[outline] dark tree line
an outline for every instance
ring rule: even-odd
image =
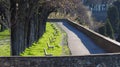
[[[117,31],[118,36],[116,40],[120,42],[120,0],[118,0],[112,4],[114,4],[114,7],[115,5],[118,11],[118,18],[117,18],[119,23],[118,32]]]
[[[116,0],[85,0],[85,3],[86,5],[91,4],[98,4],[105,3],[103,4],[107,3],[106,4],[108,3],[109,4],[115,1]]]
[[[49,1],[41,0],[1,0],[0,3],[0,9],[1,7],[0,12],[1,20],[0,24],[1,24],[9,28],[11,33],[11,55],[18,55],[22,52],[23,52],[25,48],[30,46],[31,44],[39,39],[45,31],[45,29],[47,18],[51,12],[54,12],[56,10],[57,6],[53,6],[52,4],[54,1],[54,0]]]
[[[10,13],[8,11],[9,7],[7,7],[8,3],[4,4],[5,2],[0,1],[0,30],[1,32],[5,30],[5,29],[9,27],[8,21],[9,23],[8,16],[10,15],[6,15]]]
[[[38,0],[12,0],[10,1],[12,5],[11,6],[11,12],[12,10],[11,15],[11,43],[12,51],[12,55],[18,55],[23,51],[24,51],[25,48],[30,46],[31,44],[39,39],[45,31],[45,27],[48,15],[55,10],[56,7],[52,6],[51,6],[50,2],[46,1],[41,2],[43,1],[41,0],[42,1]]]
[[[114,4],[109,6],[111,7],[108,8],[107,14],[107,18],[108,18],[104,26],[105,27],[100,28],[99,31],[100,33],[113,39],[117,39],[115,40],[120,41],[120,0],[118,0],[112,3]],[[106,32],[109,31],[108,33]]]

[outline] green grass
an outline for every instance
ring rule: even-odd
[[[0,32],[0,40],[7,38],[11,37],[10,36],[10,34],[9,30],[4,30],[6,31]]]
[[[56,23],[55,24],[57,28],[59,28],[62,33],[62,52],[63,50],[62,54],[63,56],[67,56],[71,55],[70,50],[68,46],[68,40],[67,42],[68,37],[65,31]]]
[[[26,49],[22,54],[21,52],[21,56],[44,56],[44,50],[43,49],[45,48],[48,54],[52,54],[54,56],[60,56],[62,53],[62,46],[60,45],[62,38],[62,34],[59,29],[57,29],[58,33],[57,31],[57,35],[54,35],[54,34],[56,30],[54,29],[55,27],[55,25],[50,23],[47,23],[46,30],[46,31],[42,37],[41,37],[37,43],[33,43],[33,45],[31,47],[27,48]],[[47,43],[48,43],[52,46],[54,46],[54,49],[48,49]],[[49,39],[53,40],[53,42],[49,42],[51,41]]]
[[[0,45],[0,56],[10,56],[10,45]]]
[[[0,56],[10,56],[10,42],[6,40],[10,40],[10,32],[8,30],[4,30],[6,31],[0,32]]]
[[[50,53],[54,55],[52,56],[61,56],[61,53],[63,55],[67,55],[65,54],[69,55],[69,50],[66,42],[67,42],[66,40],[63,40],[65,43],[63,44],[66,44],[61,46],[60,44],[62,40],[62,36],[63,35],[67,36],[66,35],[66,34],[62,32],[58,29],[57,28],[58,32],[56,36],[53,35],[54,31],[55,33],[55,28],[54,30],[55,25],[53,24],[47,23],[46,30],[46,31],[42,37],[41,37],[37,43],[33,43],[33,45],[31,47],[27,48],[26,49],[22,54],[21,52],[21,56],[44,56],[44,52],[43,49],[45,48],[49,54]],[[6,31],[0,32],[0,56],[10,56],[10,42],[8,41],[4,41],[6,40],[10,40],[10,34],[8,30],[4,30]],[[51,46],[54,46],[54,49],[48,49],[47,45],[47,41]],[[49,38],[55,38],[55,41],[51,43],[50,44]],[[63,39],[65,39],[64,37]]]

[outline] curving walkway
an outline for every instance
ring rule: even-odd
[[[67,23],[65,22],[57,22],[58,25],[67,33],[68,37],[68,45],[70,49],[72,55],[84,55],[95,54],[102,53],[106,53],[106,51],[105,51],[94,43],[91,39],[81,32]]]

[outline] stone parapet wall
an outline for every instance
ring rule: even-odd
[[[0,67],[120,67],[120,54],[108,54],[106,55],[96,55],[80,56],[70,56],[54,57],[0,57]]]
[[[106,51],[114,53],[119,52],[120,52],[120,43],[116,41],[104,36],[89,29],[82,26],[82,25],[72,22],[74,21],[67,20],[67,22],[73,26],[81,31],[89,37],[99,46],[105,49]]]
[[[87,28],[79,24],[75,23],[75,22],[68,19],[48,19],[49,22],[68,22],[68,23],[76,28],[81,31],[89,37],[99,46],[109,52],[112,53],[120,52],[120,43],[116,41],[102,35]]]

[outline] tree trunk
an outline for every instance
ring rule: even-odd
[[[18,47],[17,43],[18,45],[17,40],[18,42],[17,35],[17,26],[18,24],[16,22],[16,18],[15,20],[16,16],[16,1],[14,0],[10,0],[11,4],[11,55],[18,55],[19,52],[17,51]]]
[[[42,7],[41,11],[38,12],[38,8],[39,6],[35,4],[31,4],[33,3],[33,1],[30,5],[29,1],[19,0],[17,0],[17,2],[13,0],[11,0],[11,12],[12,10],[11,15],[11,47],[12,53],[10,54],[15,55],[21,55],[19,54],[25,50],[25,48],[26,48],[31,46],[33,42],[39,41],[38,40],[42,35],[45,31],[46,27],[46,24],[47,18],[50,12],[48,8],[47,10],[47,6],[40,6]],[[29,3],[29,7],[25,5],[28,5]],[[47,5],[46,3],[45,5]]]

